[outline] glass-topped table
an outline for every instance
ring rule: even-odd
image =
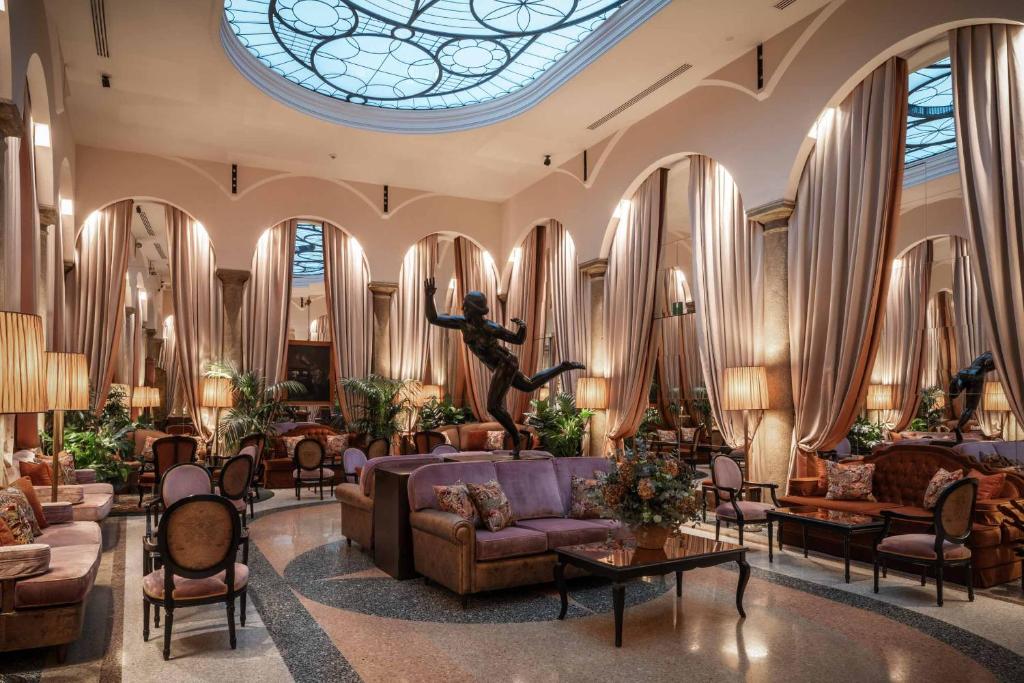
[[[766,516],[769,527],[769,539],[771,538],[771,524],[776,521],[779,525],[778,536],[778,546],[781,551],[783,547],[783,523],[795,523],[800,525],[802,530],[804,558],[808,556],[808,546],[807,535],[809,526],[840,534],[843,540],[844,574],[846,583],[850,583],[850,541],[853,536],[863,534],[873,534],[880,537],[884,529],[884,521],[879,517],[860,513],[809,506],[783,507],[767,510]],[[771,540],[769,540],[769,562],[773,561],[773,550]]]
[[[747,548],[731,543],[718,541],[685,533],[681,533],[668,539],[662,549],[656,550],[637,548],[633,538],[554,548],[558,560],[554,569],[555,580],[559,589],[561,604],[559,619],[564,619],[568,606],[568,595],[565,577],[565,566],[570,564],[583,569],[594,575],[610,579],[614,582],[612,587],[615,625],[615,646],[621,647],[626,582],[632,579],[647,576],[660,576],[674,572],[676,576],[676,596],[682,596],[682,573],[689,570],[717,565],[735,561],[739,567],[739,578],[736,595],[736,607],[741,617],[746,617],[741,601],[751,572],[746,557]]]

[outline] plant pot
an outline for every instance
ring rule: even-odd
[[[636,539],[636,544],[638,548],[659,550],[663,548],[670,533],[670,529],[652,524],[632,525],[631,530]]]

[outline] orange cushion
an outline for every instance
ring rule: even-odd
[[[0,519],[0,546],[14,545],[17,544],[17,540],[3,519]]]
[[[1006,473],[1003,472],[991,475],[985,475],[973,468],[967,476],[978,480],[979,484],[977,494],[977,500],[987,500],[997,498],[1002,490],[1006,480]]]
[[[24,477],[29,477],[33,486],[50,486],[52,483],[52,471],[48,463],[38,462],[21,461],[19,464],[20,474]]]
[[[480,429],[468,430],[463,433],[461,448],[465,451],[477,451],[486,450],[487,438],[488,434],[486,430]]]
[[[14,481],[11,485],[17,488],[24,494],[30,505],[37,519],[38,524],[41,529],[47,528],[49,525],[46,520],[46,517],[39,499],[33,487],[33,484],[30,478],[26,476]]]

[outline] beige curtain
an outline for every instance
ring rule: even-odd
[[[925,389],[937,386],[947,392],[952,374],[958,369],[957,362],[952,293],[943,289],[930,298],[926,315],[926,329],[924,359],[921,375],[920,388]]]
[[[537,372],[539,359],[543,349],[545,329],[545,278],[547,270],[542,259],[545,253],[546,226],[536,226],[519,246],[513,261],[505,306],[505,326],[513,331],[517,327],[510,321],[517,317],[527,324],[527,335],[523,345],[507,345],[511,352],[518,357],[521,371],[529,376]],[[506,408],[517,423],[529,406],[530,395],[513,390],[506,396]]]
[[[310,341],[331,341],[331,332],[328,314],[322,314],[312,321],[310,329]]]
[[[871,371],[871,384],[892,385],[894,409],[880,411],[879,420],[891,430],[900,431],[906,429],[916,413],[921,397],[919,389],[924,347],[926,314],[932,267],[932,243],[928,240],[913,248],[892,265],[881,338]]]
[[[552,365],[568,360],[587,363],[590,356],[590,306],[587,278],[578,268],[576,250],[572,237],[561,223],[552,219],[547,224],[545,233],[548,307],[552,317]],[[557,380],[562,392],[575,393],[576,379],[587,374],[591,371],[563,373]]]
[[[167,205],[165,211],[168,236],[175,354],[182,391],[187,409],[201,435],[207,439],[214,425],[214,411],[204,411],[200,403],[203,372],[209,363],[221,359],[222,317],[223,312],[221,283],[216,274],[216,259],[212,245],[204,228],[181,210]]]
[[[69,298],[73,305],[72,332],[65,343],[74,351],[84,353],[88,360],[94,409],[103,406],[115,368],[115,353],[120,348],[125,326],[124,314],[127,264],[132,243],[131,224],[132,200],[122,200],[93,213],[86,222],[77,240],[74,271],[72,275]]]
[[[370,275],[361,247],[355,239],[336,226],[325,223],[323,229],[324,259],[324,276],[332,354],[338,379],[366,377],[370,372],[372,345],[372,295],[369,289]],[[339,389],[338,393],[341,410],[347,422],[353,419],[347,395]]]
[[[442,387],[445,395],[454,401],[457,397],[459,374],[458,348],[461,343],[461,335],[456,331],[433,326],[428,330],[430,367],[427,374],[430,384],[434,384]],[[439,314],[460,315],[461,311],[455,299],[455,287],[449,282],[439,282],[435,304]]]
[[[162,401],[164,413],[170,415],[176,407],[174,402],[179,383],[179,376],[174,329],[173,314],[164,323],[162,328],[164,343],[162,347],[158,364],[165,372],[166,385]]]
[[[893,57],[874,71],[817,128],[817,142],[802,172],[789,233],[789,307],[796,446],[803,454],[833,448],[845,437],[862,404],[881,331],[902,188],[907,107],[907,70],[904,60]],[[789,469],[799,471],[795,452]]]
[[[957,360],[955,372],[970,365],[979,355],[992,349],[982,317],[981,295],[975,273],[976,268],[970,246],[966,240],[954,237],[952,243],[954,258],[953,308],[956,340]],[[975,417],[983,434],[990,437],[996,436],[1000,433],[1001,415],[985,411],[981,404],[975,412]],[[963,396],[956,401],[956,418],[963,406]],[[987,378],[992,381],[1001,380],[999,371]]]
[[[664,215],[667,169],[658,169],[642,183],[629,202],[629,209],[620,220],[611,244],[605,281],[605,335],[608,357],[608,439],[617,445],[625,438],[634,435],[648,405],[648,391],[655,367],[660,339],[654,328],[655,303]]]
[[[1020,25],[994,24],[963,27],[949,32],[958,153],[972,255],[972,270],[977,283],[980,317],[1011,409],[1018,422],[1024,421],[1024,204],[1024,28]]]
[[[696,424],[700,415],[694,410],[695,388],[704,386],[696,334],[696,316],[691,313],[672,315],[671,305],[675,302],[693,302],[693,297],[682,270],[677,268],[668,268],[663,271],[663,288],[662,305],[657,314],[656,326],[661,336],[658,364],[659,409],[667,423],[673,426],[680,426],[682,417],[688,417],[691,425]]]
[[[406,253],[400,273],[398,290],[392,298],[390,321],[391,377],[398,379],[426,380],[426,363],[430,346],[430,336],[433,331],[425,318],[424,280],[434,277],[438,256],[438,238],[436,234],[421,239]],[[438,283],[439,293],[444,291],[446,283]]]
[[[693,236],[693,292],[696,309],[697,338],[705,383],[714,415],[726,443],[734,447],[743,447],[746,437],[754,434],[761,417],[761,411],[724,411],[719,407],[725,391],[724,376],[727,367],[764,366],[761,333],[763,327],[763,229],[746,218],[738,188],[725,168],[707,156],[690,156],[690,208]],[[752,445],[748,459],[749,475],[759,482],[763,468],[757,449]]]
[[[468,291],[480,291],[486,296],[490,311],[488,318],[501,320],[497,297],[498,284],[497,273],[493,262],[479,246],[467,238],[457,237],[455,241],[455,257],[456,301],[461,302]],[[466,384],[467,404],[479,419],[486,420],[491,417],[486,408],[488,390],[490,385],[491,371],[471,353],[465,344],[459,344],[460,365]]]
[[[252,261],[251,276],[246,285],[243,303],[243,368],[260,373],[270,384],[285,380],[293,260],[297,220],[291,218],[264,232],[258,244]]]

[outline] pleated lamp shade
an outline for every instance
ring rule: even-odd
[[[895,389],[894,385],[879,384],[869,385],[866,400],[866,408],[869,410],[895,410]]]
[[[131,397],[131,408],[152,408],[160,406],[161,403],[159,389],[155,387],[142,386],[134,387]]]
[[[721,406],[722,411],[767,410],[769,405],[766,370],[763,366],[739,366],[725,369],[723,378],[724,382],[724,390],[721,396]]]
[[[209,377],[203,379],[200,406],[208,408],[223,408],[233,406],[233,394],[230,382],[227,378],[215,378]]]
[[[594,410],[606,410],[608,406],[608,399],[607,382],[606,378],[600,377],[582,377],[577,380],[576,393],[576,404],[578,408]]]
[[[46,352],[47,405],[48,409],[64,411],[75,410],[86,410],[90,408],[88,363],[84,354],[78,353]]]
[[[46,412],[46,363],[42,321],[39,316],[7,311],[0,313],[0,414],[27,413]]]
[[[1010,408],[1007,397],[1000,382],[997,381],[993,382],[985,382],[982,403],[982,408],[987,411],[1002,412],[1009,412]]]

